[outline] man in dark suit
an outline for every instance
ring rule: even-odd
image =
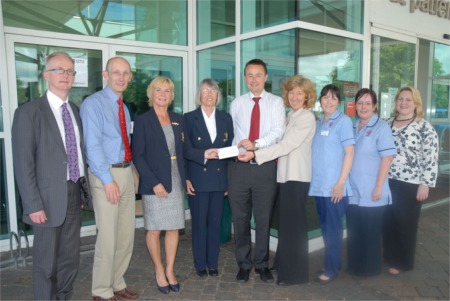
[[[35,300],[67,300],[73,295],[73,284],[78,273],[81,218],[82,205],[90,207],[90,198],[85,179],[87,173],[84,155],[84,147],[78,107],[68,100],[68,94],[72,86],[76,72],[74,68],[74,61],[66,52],[56,52],[48,55],[43,76],[48,83],[48,91],[40,98],[19,107],[15,112],[12,128],[12,141],[14,157],[14,169],[23,207],[23,221],[33,226],[34,235],[33,248],[33,257],[39,260],[33,260],[33,290]]]

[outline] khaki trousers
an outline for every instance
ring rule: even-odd
[[[114,205],[107,201],[103,185],[100,180],[89,171],[89,177],[95,215],[96,225],[98,231],[94,258],[92,286],[92,294],[106,299],[110,298],[114,295],[114,291],[123,290],[126,286],[124,275],[128,268],[133,249],[135,229],[135,197],[133,177],[131,167],[126,168],[111,168],[110,170],[117,185],[120,191],[120,200],[118,204]]]

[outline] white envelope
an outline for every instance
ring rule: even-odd
[[[238,147],[236,146],[229,146],[231,147],[227,147],[218,149],[218,153],[219,159],[224,159],[232,157],[237,157],[239,153]]]

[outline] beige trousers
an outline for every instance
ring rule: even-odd
[[[98,231],[94,258],[92,286],[92,294],[106,299],[110,298],[114,295],[114,291],[123,290],[126,286],[124,275],[128,268],[133,249],[135,229],[135,195],[132,171],[131,167],[125,168],[111,168],[110,170],[117,185],[120,191],[120,200],[118,204],[114,205],[108,202],[101,181],[89,171],[89,177],[95,215],[96,226]]]

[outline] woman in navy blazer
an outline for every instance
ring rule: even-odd
[[[153,263],[155,267],[155,277],[158,290],[167,294],[171,290],[177,292],[181,290],[174,273],[174,265],[179,238],[178,230],[185,227],[184,212],[184,200],[186,185],[184,157],[183,156],[184,132],[183,115],[167,111],[174,97],[174,84],[169,78],[161,76],[155,78],[148,87],[147,92],[151,109],[145,113],[137,117],[135,121],[133,139],[133,161],[139,173],[139,187],[138,192],[143,196],[144,218],[144,226],[147,231],[146,236],[146,242]],[[161,258],[160,233],[165,229],[165,247],[166,267],[164,268]]]
[[[230,146],[234,136],[232,120],[229,114],[216,109],[222,98],[219,87],[213,79],[205,79],[200,83],[195,100],[199,107],[195,110],[184,115],[187,138],[185,150],[185,157],[187,161],[187,189],[189,205],[192,219],[192,239],[194,264],[197,275],[204,278],[207,274],[206,268],[209,268],[209,276],[218,276],[218,260],[220,248],[220,228],[224,202],[224,198],[227,192],[227,160],[218,160],[218,148]]]

